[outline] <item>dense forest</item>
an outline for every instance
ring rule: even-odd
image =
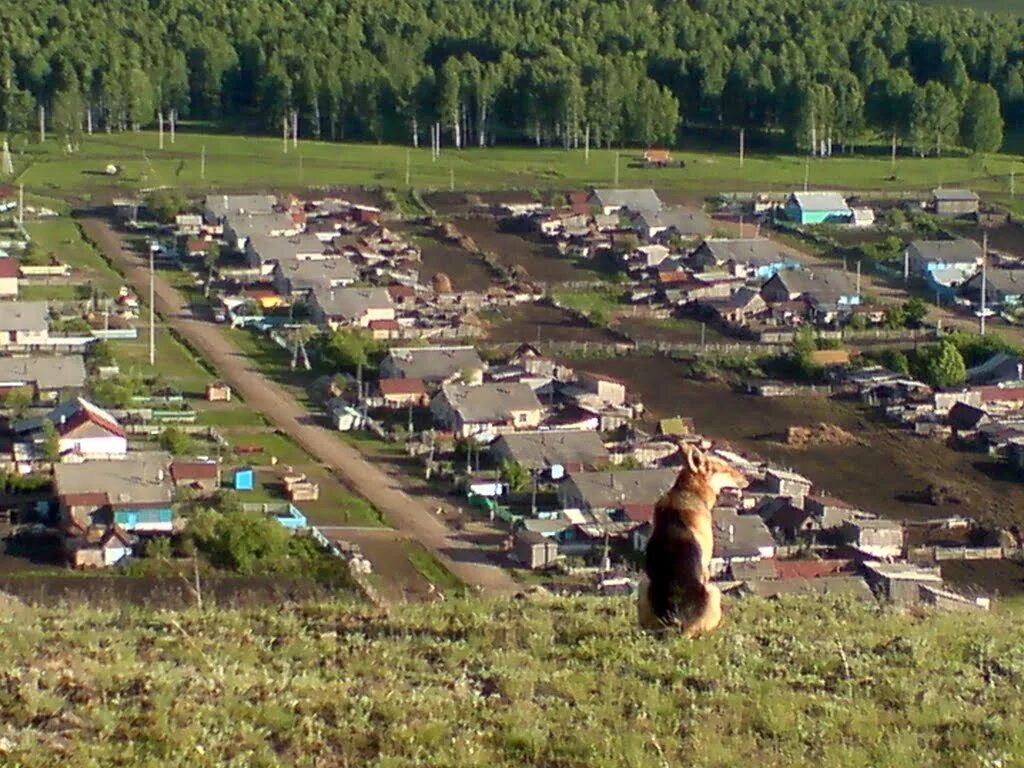
[[[440,122],[444,144],[482,145],[502,140],[560,145],[673,143],[682,124],[785,135],[800,150],[831,154],[879,138],[926,155],[956,144],[982,152],[1000,147],[1004,124],[1024,115],[1024,27],[1019,19],[884,0],[620,0],[209,0],[34,0],[8,4],[0,23],[0,129],[17,142],[37,134],[41,112],[48,131],[73,146],[82,132],[130,129],[170,117],[211,120],[243,130],[295,130],[304,137],[429,143],[430,126]]]

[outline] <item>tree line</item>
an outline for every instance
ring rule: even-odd
[[[468,146],[514,141],[559,146],[673,144],[682,124],[785,136],[794,148],[827,156],[879,139],[924,155],[958,144],[979,152],[999,149],[1004,123],[1024,117],[1024,30],[1019,18],[882,0],[705,0],[607,3],[603,0],[425,0],[35,0],[11,5],[0,20],[0,129],[11,139],[27,140],[42,129],[73,147],[83,132],[129,130],[175,117],[217,121],[242,129],[271,130],[315,138],[425,143],[438,123],[444,144]]]

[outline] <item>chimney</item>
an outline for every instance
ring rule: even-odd
[[[728,527],[728,537],[730,543],[734,543],[735,530],[735,526],[731,523]]]
[[[1017,374],[1018,380],[1024,380],[1024,362],[1018,362],[1017,367]]]
[[[157,472],[157,482],[159,483],[163,483],[164,479],[164,470],[160,467]]]

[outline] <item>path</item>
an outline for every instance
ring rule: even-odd
[[[281,386],[270,380],[213,325],[195,318],[189,306],[175,289],[157,273],[155,284],[155,308],[166,322],[191,342],[201,354],[248,404],[296,441],[303,449],[334,471],[345,484],[376,507],[392,526],[411,535],[435,555],[450,571],[467,584],[486,594],[505,595],[515,592],[518,586],[511,575],[492,562],[475,535],[453,532],[422,503],[410,497],[402,487],[401,479],[388,475],[366,460],[357,450],[340,440],[337,434],[315,424],[309,413]],[[80,219],[86,233],[125,273],[128,282],[140,296],[148,296],[149,282],[148,269],[138,255],[125,248],[122,237],[105,219],[89,215]]]

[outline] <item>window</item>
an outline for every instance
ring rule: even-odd
[[[528,415],[525,413],[519,413],[516,418],[517,418],[518,423],[524,423],[527,421]]]

